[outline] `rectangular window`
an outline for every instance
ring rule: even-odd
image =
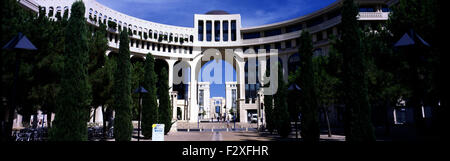
[[[323,35],[321,31],[319,32],[317,32],[316,37],[317,37],[317,41],[319,41],[323,40]]]
[[[222,23],[223,29],[223,41],[228,41],[228,30],[229,32],[228,25],[228,21],[223,21],[223,25]]]
[[[243,39],[249,39],[260,38],[260,32],[254,32],[252,33],[244,33],[243,35]]]
[[[323,18],[322,17],[318,17],[314,19],[307,22],[307,26],[308,28],[311,27],[315,26],[323,22]]]
[[[260,46],[258,45],[256,46],[254,46],[255,53],[258,53],[259,52]]]
[[[358,10],[361,12],[375,12],[375,9],[372,7],[362,7]]]
[[[236,20],[232,20],[231,23],[231,41],[236,41],[237,32],[236,25]]]
[[[236,89],[232,89],[232,108],[235,109],[236,109],[237,105],[236,107],[236,97],[237,99],[236,94]]]
[[[198,41],[203,41],[203,35],[204,25],[202,20],[199,20],[198,23]],[[176,40],[177,42],[177,37]]]
[[[281,29],[274,29],[272,30],[264,31],[264,37],[267,37],[279,35],[281,34]]]
[[[285,40],[285,48],[288,49],[292,47],[292,45],[291,40],[287,40],[286,42]]]
[[[204,102],[204,90],[199,90],[199,100],[198,101],[200,110],[203,110]]]
[[[220,21],[214,21],[214,28],[215,34],[214,32],[215,36],[214,34],[215,40],[216,41],[220,41]]]
[[[281,48],[281,44],[282,43],[279,42],[275,43],[275,48],[279,50],[280,52]]]
[[[266,53],[270,53],[270,44],[265,44],[264,47],[266,51]]]
[[[212,22],[210,21],[206,21],[206,41],[210,42],[212,39]]]
[[[298,31],[302,29],[302,24],[300,23],[292,25],[286,27],[286,33],[288,33]]]

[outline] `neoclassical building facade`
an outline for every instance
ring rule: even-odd
[[[247,61],[251,58],[260,56],[270,55],[272,49],[276,49],[282,66],[285,82],[289,73],[296,70],[296,64],[299,60],[297,44],[302,31],[308,30],[312,35],[315,55],[327,54],[330,47],[330,35],[339,35],[338,30],[341,20],[340,9],[342,1],[338,0],[326,7],[304,16],[276,23],[250,27],[241,27],[242,20],[240,14],[231,14],[224,11],[215,10],[202,14],[194,14],[194,27],[184,27],[168,25],[141,19],[121,13],[105,6],[94,0],[83,0],[86,7],[85,15],[87,23],[97,27],[101,21],[108,24],[108,41],[109,49],[105,55],[119,51],[119,30],[127,30],[132,32],[130,39],[130,58],[139,58],[144,59],[147,53],[152,53],[156,59],[165,61],[169,72],[169,83],[174,113],[173,116],[174,120],[190,122],[196,122],[202,119],[208,119],[219,114],[229,114],[229,109],[235,109],[241,122],[247,122],[249,114],[258,114],[259,121],[264,123],[263,102],[260,83],[248,83],[248,69]],[[224,100],[217,98],[220,102],[220,108],[216,114],[216,101],[210,101],[210,82],[201,82],[198,78],[202,67],[207,61],[203,60],[204,52],[210,49],[220,53],[218,57],[232,65],[236,73],[236,81],[224,82],[226,93]],[[360,7],[360,12],[358,19],[369,24],[388,20],[390,0],[357,0]],[[76,0],[19,0],[23,6],[37,13],[40,5],[47,16],[53,18],[59,13],[70,12],[71,4]],[[176,78],[180,76],[180,72],[187,75],[188,81],[179,86]],[[234,53],[232,59],[226,59],[225,49],[233,49]],[[176,64],[184,64],[181,68]],[[260,67],[267,63],[261,62]],[[250,53],[248,49],[254,49]]]

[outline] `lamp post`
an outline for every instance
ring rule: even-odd
[[[17,36],[16,36],[5,45],[2,49],[7,50],[16,51],[20,51],[15,56],[15,68],[13,82],[11,100],[11,104],[8,115],[8,119],[7,124],[3,123],[6,120],[2,120],[1,130],[3,131],[6,138],[6,135],[9,139],[12,131],[14,117],[14,113],[16,108],[16,100],[18,76],[20,67],[20,52],[30,51],[33,51],[38,49],[31,43],[27,37],[20,32],[19,32]],[[6,125],[7,127],[4,126]]]
[[[414,119],[414,123],[417,131],[420,135],[422,133],[426,125],[426,123],[423,114],[422,107],[423,97],[425,97],[426,90],[423,86],[425,82],[421,75],[423,72],[419,70],[427,65],[427,61],[422,53],[426,53],[426,50],[432,46],[427,42],[412,29],[407,32],[394,44],[394,49],[401,49],[413,55],[408,57],[411,70],[413,76],[411,80],[407,80],[412,82],[412,96],[409,101],[413,107]]]
[[[148,93],[148,91],[141,86],[139,87],[136,89],[135,89],[134,93],[139,93],[139,105],[138,103],[139,107],[138,109],[139,113],[138,126],[138,141],[140,141],[141,121],[142,114],[141,110],[142,102],[142,94],[144,93]]]

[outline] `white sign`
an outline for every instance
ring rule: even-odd
[[[153,124],[152,127],[152,141],[164,141],[164,124]]]

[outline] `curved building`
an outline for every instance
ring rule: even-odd
[[[333,35],[338,35],[341,20],[340,9],[343,1],[339,0],[326,7],[304,16],[289,20],[271,24],[244,28],[241,25],[241,14],[231,14],[225,11],[217,10],[211,11],[204,14],[194,14],[194,28],[168,25],[141,19],[118,12],[101,4],[94,0],[84,0],[86,7],[85,17],[89,24],[96,26],[101,22],[108,24],[108,41],[109,49],[107,53],[118,52],[119,45],[118,34],[121,30],[131,31],[130,43],[131,57],[143,58],[148,53],[152,53],[158,59],[166,61],[169,69],[169,85],[174,87],[174,77],[178,77],[177,72],[180,68],[175,64],[184,64],[184,68],[195,69],[184,71],[189,77],[187,92],[179,90],[172,92],[174,119],[197,122],[202,111],[214,111],[205,106],[210,105],[209,96],[209,82],[198,82],[198,77],[201,67],[206,63],[201,60],[205,51],[209,49],[222,53],[227,49],[234,49],[234,56],[226,61],[232,65],[236,71],[236,82],[226,82],[226,107],[220,115],[224,115],[232,109],[239,109],[240,122],[247,122],[250,114],[257,113],[259,117],[264,119],[264,113],[258,107],[262,106],[262,97],[259,83],[248,83],[247,76],[247,59],[261,55],[270,55],[270,49],[277,49],[282,66],[285,80],[287,80],[287,74],[296,69],[295,62],[299,61],[297,45],[301,31],[308,30],[312,35],[315,55],[327,54],[330,46],[329,38]],[[368,24],[373,24],[388,20],[390,0],[357,0],[360,7],[360,12],[358,19]],[[70,12],[71,4],[76,0],[20,0],[21,4],[34,11],[38,12],[38,6],[41,6],[47,16],[53,18],[59,13]],[[184,93],[182,98],[178,96],[180,92]],[[265,120],[259,118],[259,122]]]

